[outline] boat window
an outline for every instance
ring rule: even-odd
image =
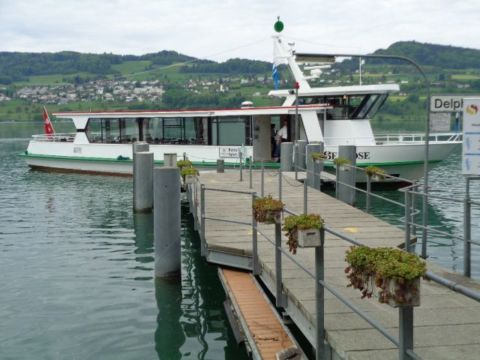
[[[250,125],[250,117],[242,116],[244,117],[224,117],[214,118],[210,120],[211,132],[211,145],[251,145],[251,138],[250,134],[251,130]]]
[[[143,137],[148,143],[157,144],[203,144],[203,125],[202,118],[182,118],[154,118],[144,119],[145,127],[144,134],[147,134]]]
[[[133,142],[138,140],[138,124],[137,119],[121,119],[99,118],[89,118],[86,128],[86,134],[90,143],[126,143]]]

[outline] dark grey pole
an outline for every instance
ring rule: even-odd
[[[253,158],[254,157],[250,156],[249,161],[249,189],[252,189],[253,185],[253,181],[252,176],[253,176],[252,171],[253,162]]]
[[[471,276],[471,242],[470,244],[471,238],[471,214],[470,191],[470,178],[465,176],[466,184],[466,189],[464,203],[464,276],[469,277]]]
[[[264,197],[264,174],[265,170],[264,166],[264,162],[262,159],[261,166],[261,197]]]
[[[217,159],[217,173],[224,173],[224,168],[225,168],[224,164],[224,160],[222,159]]]
[[[410,239],[411,241],[411,231],[410,222],[411,214],[410,212],[411,208],[410,199],[411,195],[407,189],[405,192],[405,215],[404,213],[405,219],[405,246],[404,250],[408,252],[411,252]]]
[[[366,212],[368,213],[370,209],[370,204],[371,198],[370,193],[371,195],[371,176],[367,174],[365,174],[366,178],[366,189],[367,193],[366,194]]]
[[[154,237],[155,259],[155,276],[160,277],[166,277],[178,274],[181,268],[181,255],[180,251],[181,235],[180,191],[180,173],[178,167],[163,167],[154,169]]]
[[[293,143],[289,142],[285,142],[280,144],[281,148],[281,167],[282,171],[292,171],[293,167]]]
[[[253,192],[252,195],[252,258],[253,262],[252,267],[253,276],[261,274],[260,273],[258,255],[258,253],[257,222],[254,215],[253,205],[257,197],[256,192]]]
[[[324,288],[322,284],[320,284],[324,282],[324,244],[325,232],[323,228],[320,231],[320,235],[321,245],[315,248],[315,274],[316,310],[316,359],[325,359],[325,346],[324,341],[325,337],[324,324]]]
[[[152,211],[153,205],[153,174],[154,154],[151,152],[137,152],[134,157],[133,188],[133,206],[135,212],[148,212]]]
[[[283,291],[282,278],[282,268],[281,237],[281,220],[277,219],[275,223],[275,266],[276,288],[276,307],[286,307]]]
[[[205,207],[206,209],[205,198],[205,185],[201,183],[201,187],[200,208],[200,221],[201,223],[200,227],[201,233],[200,232],[201,244],[201,255],[204,256],[206,255],[206,240],[205,235],[206,231],[205,227],[206,223],[205,215],[206,217]]]
[[[240,169],[240,181],[243,181],[243,155],[241,151],[239,153]]]
[[[350,166],[345,167],[349,170],[341,171],[337,171],[338,178],[337,187],[338,195],[338,199],[347,203],[347,204],[354,205],[356,196],[356,191],[353,187],[355,186],[356,182],[356,171],[354,167],[356,164],[356,146],[352,145],[341,145],[338,147],[339,151],[338,150],[339,157],[347,158],[350,162]]]
[[[305,140],[299,140],[297,141],[298,147],[298,159],[297,166],[300,171],[305,171],[306,169],[306,151],[307,141]]]
[[[306,180],[304,180],[303,187],[303,213],[306,214],[307,214],[308,210],[308,185]]]
[[[412,357],[407,354],[407,350],[413,350],[414,345],[413,341],[414,331],[414,315],[412,306],[400,306],[399,309],[399,360],[412,360]]]
[[[283,169],[279,168],[278,173],[278,197],[281,202],[282,199],[282,170]]]

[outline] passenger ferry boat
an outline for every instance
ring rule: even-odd
[[[272,124],[278,130],[285,120],[288,125],[289,140],[305,140],[310,143],[323,142],[327,159],[326,168],[331,167],[331,162],[337,155],[339,145],[357,145],[357,166],[375,165],[382,168],[389,174],[413,180],[422,176],[424,159],[424,135],[418,134],[375,136],[369,120],[382,105],[390,93],[400,91],[397,84],[343,86],[329,87],[311,87],[300,65],[312,60],[285,47],[279,34],[274,37],[275,62],[288,64],[299,86],[297,96],[294,90],[272,90],[269,95],[284,98],[283,106],[261,107],[246,106],[235,109],[218,109],[155,111],[62,112],[53,114],[58,118],[72,119],[76,129],[75,134],[34,135],[24,155],[29,166],[33,168],[81,172],[113,174],[132,174],[132,143],[138,141],[148,142],[156,164],[162,164],[164,153],[176,153],[179,158],[186,156],[198,167],[215,166],[217,159],[224,159],[226,166],[238,166],[241,156],[245,159],[251,157],[255,165],[263,161],[267,167],[278,167],[273,157]],[[461,142],[461,136],[458,132],[430,135],[429,163],[439,162],[447,157]],[[298,126],[294,125],[298,111]]]

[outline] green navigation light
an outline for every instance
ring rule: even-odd
[[[277,20],[274,25],[274,30],[279,33],[283,31],[284,27],[284,25],[282,21],[280,21],[280,17],[277,17]]]

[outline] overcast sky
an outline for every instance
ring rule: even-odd
[[[384,48],[397,41],[407,40],[468,47],[480,49],[480,0],[279,0],[140,0],[0,0],[0,51],[29,51],[33,52],[71,50],[83,52],[127,54],[142,54],[164,50],[174,50],[192,56],[220,61],[235,57],[272,61],[271,36],[273,32],[273,24],[279,14],[285,24],[284,37],[295,42],[298,51],[332,52],[337,51],[365,53]]]

